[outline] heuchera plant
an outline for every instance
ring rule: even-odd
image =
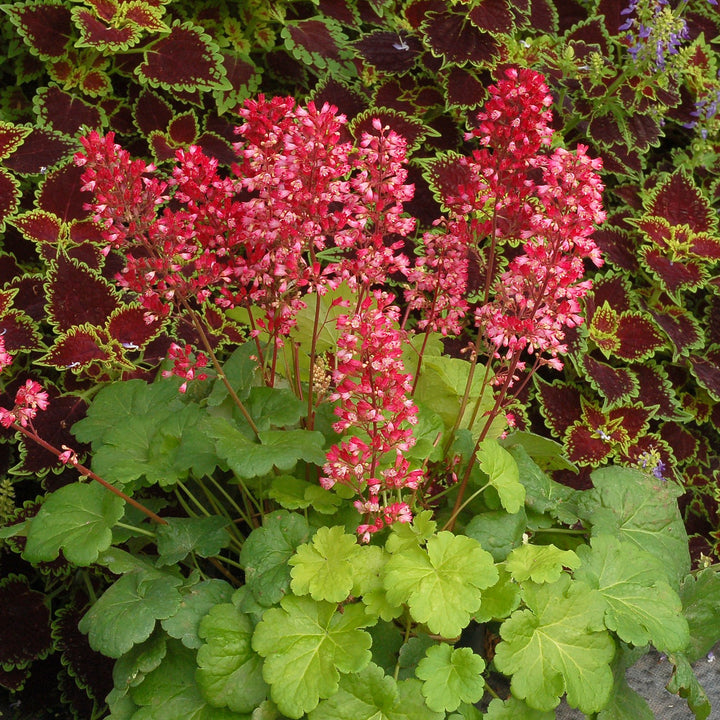
[[[711,708],[689,665],[720,637],[716,606],[720,583],[713,567],[691,573],[687,539],[676,501],[681,489],[646,460],[596,470],[588,490],[572,490],[552,480],[545,470],[573,467],[556,443],[512,426],[529,413],[525,395],[534,377],[552,378],[563,366],[569,333],[583,324],[581,301],[591,292],[585,265],[603,263],[591,233],[603,219],[599,165],[583,145],[567,151],[552,133],[549,92],[539,72],[510,68],[500,76],[467,139],[479,147],[454,161],[455,182],[445,184],[448,157],[425,162],[425,172],[444,214],[426,229],[404,211],[412,198],[405,138],[379,120],[350,128],[335,107],[262,96],[245,102],[231,174],[195,146],[177,152],[177,165],[164,176],[117,145],[112,134],[88,133],[78,159],[107,264],[122,256],[116,290],[97,276],[97,296],[135,321],[131,351],[152,370],[143,350],[159,332],[175,339],[153,382],[138,378],[109,383],[90,398],[86,417],[71,428],[76,440],[56,445],[44,440],[39,420],[63,399],[16,374],[1,425],[42,446],[82,480],[64,485],[12,516],[0,535],[40,567],[59,562],[85,580],[88,599],[67,606],[93,649],[115,661],[108,717],[287,718],[551,718],[562,696],[585,714],[629,718],[651,710],[624,680],[624,669],[653,644],[676,666],[671,688],[686,697],[697,718],[707,718]],[[65,335],[63,348],[80,363],[130,363],[128,354],[95,354],[114,345],[90,325]],[[0,358],[7,373],[15,364],[3,341]],[[71,275],[76,263],[58,254],[57,265]]]

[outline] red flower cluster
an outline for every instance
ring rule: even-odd
[[[416,489],[422,470],[412,470],[404,454],[415,442],[411,427],[416,423],[417,407],[409,397],[412,386],[412,376],[405,372],[401,357],[405,335],[397,329],[398,307],[391,305],[393,297],[377,291],[373,296],[367,296],[356,313],[338,317],[337,326],[343,332],[338,342],[337,366],[332,376],[336,386],[330,400],[340,400],[335,412],[340,419],[332,426],[339,434],[351,430],[356,434],[333,446],[328,453],[321,484],[328,489],[339,483],[349,487],[364,499],[355,502],[356,509],[367,516],[367,522],[358,527],[358,532],[366,542],[370,535],[395,521],[408,522],[413,518],[405,501],[388,503],[389,493],[399,498],[401,488]]]
[[[12,410],[0,407],[0,424],[5,428],[9,428],[13,423],[18,422],[22,427],[27,427],[36,415],[38,410],[44,410],[49,406],[48,393],[42,390],[40,384],[32,380],[27,380],[24,385],[19,388],[16,393],[14,406]]]

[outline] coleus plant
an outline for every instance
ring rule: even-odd
[[[54,626],[82,613],[79,626],[94,650],[115,661],[108,717],[289,718],[551,718],[562,696],[585,713],[629,717],[651,711],[624,680],[624,669],[651,644],[668,654],[676,669],[672,687],[685,696],[698,719],[708,717],[710,705],[688,666],[720,637],[717,602],[720,580],[712,566],[692,572],[686,536],[675,498],[682,492],[657,463],[634,458],[594,472],[589,490],[572,490],[551,479],[543,468],[572,467],[558,444],[512,427],[527,414],[524,396],[533,378],[562,370],[570,332],[583,324],[580,301],[591,291],[583,261],[603,262],[591,235],[603,216],[598,160],[554,142],[548,90],[538,72],[507,69],[467,138],[480,146],[450,166],[446,157],[426,164],[426,177],[443,209],[442,217],[425,229],[404,211],[414,192],[407,180],[407,141],[381,120],[348,124],[333,106],[262,97],[245,102],[232,174],[195,146],[177,152],[177,165],[166,175],[124,151],[111,135],[89,134],[77,159],[101,242],[93,243],[98,270],[122,259],[114,290],[98,271],[93,296],[133,329],[133,356],[96,352],[124,346],[119,339],[65,332],[63,349],[78,373],[97,367],[99,378],[135,361],[145,377],[107,383],[92,393],[60,396],[23,376],[3,341],[1,361],[11,380],[0,424],[43,448],[45,462],[64,464],[65,485],[9,516],[1,537],[38,568],[56,562],[86,582]],[[41,418],[56,406],[69,417],[87,400],[87,416],[72,426],[74,440],[46,442]],[[173,338],[164,367],[150,383],[152,337],[161,332]],[[68,278],[80,264],[58,250],[56,262]],[[59,323],[72,294],[66,291],[53,315]],[[5,670],[23,669],[33,659],[26,654]]]

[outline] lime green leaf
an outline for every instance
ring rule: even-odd
[[[310,594],[313,599],[334,602],[342,602],[348,597],[354,584],[353,561],[362,553],[355,536],[346,534],[341,526],[319,528],[311,543],[300,546],[288,563],[292,566],[291,575],[291,590],[297,595]]]
[[[61,548],[67,561],[80,566],[88,566],[97,560],[98,554],[110,546],[112,539],[111,527],[124,515],[124,501],[99,484],[93,482],[66,485],[47,496],[37,515],[28,522],[27,529],[27,541],[22,557],[30,562],[50,561],[57,558]]]
[[[247,398],[253,385],[258,365],[257,361],[251,357],[257,354],[257,349],[254,343],[247,342],[237,348],[226,361],[223,366],[223,373],[239,399],[243,401]],[[212,390],[207,400],[209,406],[218,406],[230,396],[225,384],[220,377],[213,382]]]
[[[151,635],[157,620],[167,619],[177,613],[182,599],[178,587],[183,580],[175,575],[157,573],[153,577],[137,571],[123,576],[110,586],[83,617],[78,624],[80,631],[87,634],[91,647],[109,657],[118,658],[136,644],[144,641]]]
[[[309,720],[440,720],[444,715],[428,710],[418,692],[414,698],[412,692],[419,683],[408,684],[395,682],[392,677],[386,676],[378,666],[371,664],[360,672],[345,676],[341,680],[338,692],[330,698],[320,703],[308,716]]]
[[[656,556],[663,564],[664,571],[671,586],[677,588],[690,569],[690,561],[687,534],[675,500],[682,490],[670,482],[660,480],[632,468],[614,466],[597,470],[590,475],[595,489],[589,493],[585,492],[585,514],[592,523],[592,535],[613,534]]]
[[[605,602],[598,592],[587,587],[584,583],[572,582],[568,574],[563,574],[556,583],[524,586],[524,599],[528,609],[516,611],[501,625],[500,632],[503,641],[497,645],[494,661],[499,671],[512,676],[511,687],[513,694],[537,710],[548,711],[557,705],[562,694],[566,691],[568,703],[587,714],[599,711],[608,700],[613,684],[613,676],[609,664],[615,652],[615,643],[604,628]]]
[[[475,620],[480,623],[507,618],[519,606],[521,599],[520,587],[506,570],[500,565],[498,582],[483,591],[481,608],[475,615]]]
[[[289,589],[291,577],[288,562],[298,546],[307,541],[310,533],[307,522],[303,516],[285,511],[279,511],[265,517],[264,527],[254,529],[244,542],[240,557],[240,562],[244,568],[246,584],[255,599],[262,605],[269,606],[277,604]]]
[[[225,581],[218,579],[211,579],[198,583],[182,593],[181,604],[177,612],[170,617],[161,621],[162,628],[172,637],[180,640],[186,647],[196,649],[200,647],[202,643],[198,634],[199,625],[201,620],[210,610],[215,605],[229,601],[233,592],[232,587]]]
[[[515,430],[501,441],[503,447],[511,451],[515,448],[520,448],[540,466],[548,470],[562,469],[577,472],[577,467],[566,458],[564,447],[561,443],[531,432]]]
[[[340,673],[360,672],[370,661],[371,636],[361,629],[372,622],[366,615],[362,605],[346,605],[340,613],[335,604],[314,601],[308,597],[286,596],[281,602],[281,608],[269,608],[257,626],[252,641],[253,649],[265,658],[262,677],[271,685],[271,696],[282,712],[292,718],[297,718],[316,707],[320,699],[330,697],[337,692]]]
[[[605,618],[606,626],[617,633],[621,640],[636,646],[643,646],[650,642],[663,652],[675,652],[685,648],[689,640],[688,623],[681,613],[682,605],[680,598],[664,580],[656,580],[663,576],[659,561],[652,555],[637,548],[633,543],[619,541],[615,536],[600,535],[592,538],[592,548],[583,545],[577,549],[583,565],[575,572],[575,579],[585,581],[590,587],[597,588],[607,603]]]
[[[472,538],[443,531],[428,540],[426,549],[411,547],[392,556],[387,563],[384,583],[387,591],[387,599],[392,604],[407,603],[414,620],[427,624],[431,631],[450,638],[457,636],[468,623],[472,614],[479,609],[481,602],[481,590],[494,584],[499,577],[491,556]]]
[[[249,715],[242,715],[225,708],[216,708],[209,705],[202,695],[195,681],[197,665],[194,652],[175,641],[169,641],[168,646],[168,653],[160,666],[148,675],[140,685],[130,690],[130,696],[139,709],[131,716],[131,720],[214,720],[250,720]]]
[[[478,460],[479,466],[488,476],[488,481],[497,491],[503,508],[510,514],[517,513],[523,505],[525,498],[525,487],[520,483],[518,466],[511,454],[501,446],[495,438],[487,438],[481,442],[476,455]]]
[[[511,514],[503,510],[488,511],[475,515],[465,528],[465,534],[479,542],[483,548],[491,553],[496,562],[500,562],[506,559],[511,550],[521,544],[523,535],[527,527],[527,517],[525,512],[522,508],[519,512]]]
[[[694,662],[707,654],[715,644],[720,636],[720,576],[714,568],[707,568],[699,572],[696,576],[688,575],[683,582],[680,589],[680,594],[683,604],[683,613],[689,625],[691,639],[688,648],[684,651],[690,661]]]
[[[626,669],[645,653],[645,649],[636,649],[629,651],[621,645],[612,664],[614,679],[614,684],[608,704],[597,716],[598,720],[656,720],[655,715],[645,699],[630,687],[626,679]]]
[[[434,535],[437,524],[432,518],[432,511],[425,510],[417,513],[411,524],[403,523],[395,523],[392,525],[391,532],[386,542],[386,548],[389,553],[399,553],[410,547],[416,547],[423,544]]]
[[[532,708],[523,701],[511,695],[507,700],[493,699],[490,703],[483,720],[555,720],[555,712],[551,711],[543,711]]]
[[[422,691],[429,708],[439,712],[456,710],[462,702],[475,703],[483,696],[485,683],[482,674],[485,668],[485,661],[478,655],[474,654],[470,648],[454,649],[445,642],[429,648],[424,659],[419,663],[416,674],[419,679],[424,681]]]
[[[391,604],[387,599],[387,594],[383,581],[386,563],[390,556],[379,547],[375,546],[361,546],[362,553],[354,559],[353,566],[353,572],[354,582],[351,593],[354,597],[360,597],[366,606],[366,611],[369,615],[389,621],[402,614],[403,609],[401,604]]]
[[[218,554],[229,543],[230,537],[226,529],[229,522],[227,518],[219,516],[192,518],[165,518],[168,524],[159,526],[156,531],[158,553],[160,557],[158,561],[159,566],[177,564],[192,552],[202,557],[211,557]]]
[[[321,432],[298,429],[290,430],[266,430],[258,433],[259,443],[252,442],[231,422],[223,418],[215,418],[209,420],[207,424],[209,436],[213,438],[217,452],[241,478],[250,478],[265,475],[275,468],[286,471],[292,469],[300,459],[319,465],[325,461],[324,438]]]
[[[486,716],[480,712],[475,705],[463,703],[459,706],[458,711],[448,716],[448,720],[481,720]]]
[[[687,700],[688,706],[695,716],[696,720],[705,720],[710,716],[711,704],[704,689],[700,684],[687,658],[682,654],[668,656],[675,668],[671,679],[666,687],[670,692],[674,693]]]
[[[348,313],[347,304],[340,304],[344,300],[349,300],[353,295],[346,283],[342,283],[337,289],[329,290],[319,297],[316,293],[309,293],[304,296],[305,307],[300,310],[295,316],[296,326],[292,329],[290,334],[293,340],[307,353],[311,353],[313,336],[315,335],[315,351],[318,356],[328,352],[335,352],[340,333],[337,329],[336,321],[339,316]],[[316,310],[318,314],[318,329],[315,328],[315,320]]]
[[[261,386],[252,388],[245,405],[259,430],[268,430],[272,427],[282,427],[294,425],[307,414],[307,404],[298,398],[293,392],[286,388],[276,388]]]
[[[432,462],[441,460],[443,456],[441,438],[446,428],[441,417],[435,412],[421,403],[417,403],[418,413],[416,417],[417,421],[413,428],[413,435],[416,444],[406,452],[405,457]]]
[[[579,568],[580,560],[572,550],[561,550],[553,545],[540,546],[524,544],[512,551],[506,561],[505,566],[516,581],[521,582],[529,579],[536,583],[554,583],[559,579],[564,566],[571,569]]]
[[[272,478],[267,495],[283,507],[289,510],[304,509],[310,507],[317,512],[330,515],[335,513],[342,501],[339,496],[315,484],[290,475],[281,475]]]
[[[262,660],[251,648],[253,625],[249,617],[239,611],[232,603],[215,605],[200,624],[199,634],[206,642],[198,651],[196,680],[203,696],[214,707],[227,707],[237,712],[249,713],[265,699],[268,688],[262,677]]]

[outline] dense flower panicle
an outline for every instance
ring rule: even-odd
[[[0,425],[7,428],[15,422],[19,422],[24,427],[28,426],[39,410],[46,410],[49,404],[49,397],[47,392],[43,391],[41,385],[35,381],[31,380],[27,380],[16,392],[14,409],[10,410],[4,408],[0,408]]]
[[[328,489],[339,483],[349,487],[362,497],[367,493],[370,499],[356,502],[356,508],[375,519],[360,534],[376,531],[389,523],[409,516],[409,510],[389,509],[377,500],[389,491],[398,491],[404,488],[415,489],[422,476],[422,470],[411,470],[404,453],[415,444],[411,426],[416,423],[417,407],[409,397],[412,386],[410,374],[406,373],[401,359],[404,333],[397,329],[398,308],[392,305],[392,296],[377,291],[373,296],[367,296],[356,313],[339,317],[337,323],[340,335],[334,373],[335,389],[329,399],[340,401],[335,411],[338,418],[333,427],[337,433],[355,432],[328,451],[321,484]]]
[[[186,379],[179,388],[181,392],[185,392],[187,388],[187,382],[194,379],[201,380],[207,379],[208,375],[203,372],[196,372],[208,365],[208,358],[204,353],[198,353],[193,359],[193,347],[187,344],[184,347],[172,342],[168,354],[168,359],[172,360],[173,364],[172,369],[162,371],[162,376],[165,377],[175,376]]]
[[[6,351],[6,348],[4,338],[0,334],[0,372],[4,369],[12,364],[13,360],[12,356]]]
[[[466,297],[469,261],[468,254],[472,239],[468,223],[464,220],[454,220],[446,223],[439,232],[428,232],[423,235],[424,254],[416,259],[414,267],[406,274],[410,286],[404,293],[409,310],[418,311],[420,318],[417,325],[419,330],[430,332],[441,332],[444,336],[460,334],[465,316],[469,307]]]

